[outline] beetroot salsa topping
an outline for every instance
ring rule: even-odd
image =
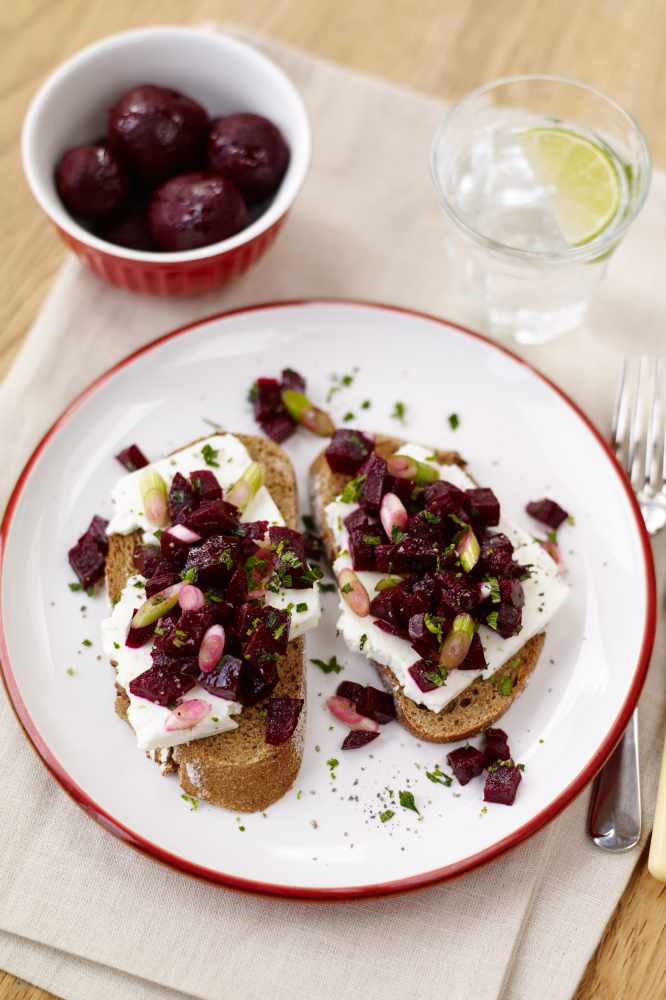
[[[409,671],[422,691],[430,691],[446,682],[446,671],[435,668],[449,633],[461,627],[460,620],[469,615],[475,630],[483,622],[504,638],[520,633],[524,595],[521,581],[530,577],[529,568],[513,561],[513,547],[506,534],[490,531],[500,523],[500,505],[492,490],[485,488],[462,490],[445,480],[421,482],[391,475],[388,462],[374,451],[373,439],[359,431],[337,431],[325,454],[332,470],[354,476],[343,492],[341,501],[360,505],[344,518],[353,570],[386,573],[385,587],[370,601],[370,613],[378,619],[373,626],[409,641],[421,658]],[[467,653],[457,669],[482,670],[486,665],[480,638],[474,631]],[[402,509],[402,528],[396,522]],[[385,524],[392,530],[389,537]]]
[[[145,578],[147,603],[133,613],[125,644],[135,648],[152,641],[152,667],[129,682],[130,693],[171,709],[197,682],[213,695],[251,707],[267,700],[279,682],[277,662],[286,652],[292,611],[266,606],[262,588],[278,593],[285,589],[309,590],[322,575],[320,569],[308,567],[302,534],[286,527],[269,526],[267,520],[241,524],[238,508],[222,499],[222,489],[214,473],[207,469],[193,472],[188,479],[176,473],[169,492],[168,507],[172,524],[158,533],[161,547],[136,545],[133,554],[136,571]],[[97,517],[69,555],[82,583],[103,572],[107,522]],[[268,705],[267,742],[278,746],[292,735],[303,703],[298,699],[273,699]],[[210,648],[218,649],[210,661]]]
[[[524,768],[522,764],[515,765],[511,758],[507,735],[503,730],[490,728],[486,733],[486,743],[484,751],[470,745],[454,750],[447,755],[447,760],[460,784],[465,785],[474,778],[482,774],[485,768],[488,772],[484,789],[484,801],[509,805],[513,804]]]
[[[306,385],[303,377],[288,367],[282,373],[282,381],[272,378],[260,378],[252,385],[247,400],[253,404],[255,419],[269,438],[279,443],[291,436],[300,424],[319,436],[330,437],[334,435],[334,427],[328,415],[313,405],[305,395]]]

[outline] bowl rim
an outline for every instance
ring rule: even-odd
[[[208,29],[174,25],[161,25],[138,28],[108,35],[79,50],[57,67],[41,85],[33,97],[23,122],[21,141],[23,169],[33,195],[42,209],[55,225],[72,239],[88,249],[113,258],[155,266],[204,261],[246,245],[268,230],[287,213],[304,183],[310,164],[312,153],[311,130],[303,101],[293,82],[280,67],[257,49],[229,34]],[[176,252],[141,251],[113,244],[94,235],[76,221],[43,182],[33,157],[39,123],[48,106],[54,91],[74,70],[94,61],[99,54],[143,38],[171,38],[177,35],[211,40],[222,49],[238,51],[251,63],[273,78],[292,102],[297,139],[290,150],[289,168],[270,206],[256,221],[228,239],[194,249]]]

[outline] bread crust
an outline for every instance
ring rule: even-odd
[[[272,697],[303,698],[304,704],[295,732],[287,742],[276,747],[265,744],[266,716],[261,714],[264,703],[244,708],[241,714],[234,717],[239,728],[172,747],[150,751],[146,754],[159,765],[163,774],[177,771],[184,793],[236,812],[261,812],[291,789],[299,772],[303,755],[306,718],[306,677],[303,636],[288,643],[287,652],[276,663],[280,679]],[[244,444],[253,460],[265,464],[265,482],[288,527],[297,529],[297,496],[295,475],[290,461],[284,451],[272,441],[254,435],[234,435]],[[112,602],[120,595],[130,576],[136,573],[132,557],[134,546],[141,543],[142,531],[137,531],[127,536],[111,535],[106,563],[106,575],[109,597]],[[117,714],[126,721],[129,698],[123,687],[116,683],[117,693],[115,707]]]
[[[505,713],[525,688],[537,664],[545,639],[545,633],[540,633],[526,642],[517,652],[513,662],[520,660],[516,666],[507,666],[502,669],[502,675],[511,677],[512,695],[502,695],[495,678],[475,679],[437,714],[406,697],[393,671],[388,667],[371,660],[385,689],[393,696],[398,720],[405,729],[420,740],[436,743],[450,743],[470,738],[494,725]],[[324,513],[326,506],[343,491],[351,476],[331,471],[323,451],[314,461],[310,470],[310,489],[313,517],[328,559],[332,563],[339,553]],[[386,459],[395,453],[407,442],[397,438],[377,435],[375,451]],[[440,465],[456,464],[465,469],[466,463],[456,451],[439,451],[436,459]]]

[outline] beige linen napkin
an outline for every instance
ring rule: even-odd
[[[383,999],[388,992],[405,991],[424,1000],[450,995],[458,1000],[565,1000],[572,994],[637,861],[638,851],[612,858],[593,847],[585,833],[589,791],[541,834],[489,867],[456,882],[404,898],[331,907],[291,904],[247,898],[200,884],[158,866],[119,843],[84,814],[56,786],[30,749],[3,694],[0,698],[0,755],[5,767],[0,808],[0,965],[70,1000],[177,1000],[182,997],[293,1000]],[[0,488],[4,503],[30,452],[58,414],[94,378],[126,354],[172,328],[208,314],[258,302],[312,296],[354,297],[406,306],[465,323],[444,253],[439,211],[428,173],[428,143],[444,108],[441,103],[256,38],[252,41],[285,69],[303,94],[315,135],[312,171],[283,234],[258,266],[227,289],[203,299],[171,303],[133,296],[99,282],[72,258],[66,262],[0,393]],[[622,353],[656,350],[666,316],[665,270],[666,176],[657,173],[646,208],[615,257],[585,329],[552,344],[519,352],[570,394],[600,428],[606,430]],[[645,830],[650,828],[665,724],[663,611],[655,661],[640,705]],[[666,567],[666,532],[655,545],[660,581]]]

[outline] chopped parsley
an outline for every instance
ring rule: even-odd
[[[275,661],[279,659],[279,653],[262,653],[259,658],[259,660],[261,663],[269,661]]]
[[[399,791],[399,798],[400,804],[403,808],[412,810],[413,811],[420,815],[419,811],[415,805],[414,796],[412,792],[406,791]]]
[[[381,537],[379,536],[364,535],[363,538],[364,543],[372,546],[376,545],[381,544]]]
[[[296,605],[296,612],[298,613],[302,613],[308,611],[308,607],[307,603],[300,603]]]
[[[490,586],[490,595],[492,603],[501,603],[501,597],[498,577],[486,576],[486,581]]]
[[[187,802],[191,803],[191,811],[195,811],[198,807],[199,802],[194,798],[185,794],[181,794],[181,798]]]
[[[456,430],[459,425],[459,418],[457,414],[453,413],[448,417],[448,421],[450,425],[452,430]]]
[[[71,667],[67,669],[66,672],[68,675],[73,676],[73,667],[72,669]]]
[[[423,509],[418,515],[419,518],[431,524],[439,524],[441,521],[441,517],[438,516],[426,509]]]
[[[328,663],[326,663],[319,659],[312,659],[311,661],[322,669],[324,673],[330,673],[332,672],[339,673],[342,668],[337,662],[336,656],[334,654]]]
[[[79,591],[83,589],[83,585],[80,583],[77,582],[73,583],[69,583],[68,586],[70,590],[70,591],[75,592]]]
[[[438,764],[436,765],[433,773],[426,771],[426,777],[434,783],[438,783],[442,784],[446,787],[450,787],[452,784],[452,777],[444,774],[440,771]]]
[[[84,639],[82,642],[83,645],[87,647],[88,647],[92,646],[92,642],[88,639]]]
[[[297,800],[301,800],[300,799],[302,793],[302,790],[299,790],[298,794],[297,795]]]
[[[366,643],[368,639],[367,635],[365,633],[361,636],[360,643],[360,651],[363,651],[364,646]]]
[[[436,461],[438,453],[436,448],[431,456],[430,455],[426,456],[426,461]]]
[[[361,409],[369,409],[371,404],[369,400],[365,400],[361,405]]]
[[[513,661],[509,666],[509,669],[515,669],[520,663],[520,657],[516,657]]]
[[[427,679],[439,687],[446,686],[446,682],[448,675],[446,668],[442,665],[438,665],[438,670],[425,675]]]
[[[496,629],[498,620],[498,612],[492,612],[487,616],[486,620],[488,624],[491,628]]]
[[[217,717],[212,717],[212,721],[216,723],[220,722],[219,721],[219,718]]]
[[[260,390],[257,381],[251,387],[248,393],[248,397],[247,398],[248,402],[252,403],[256,402],[259,398],[260,394]]]
[[[408,537],[408,533],[403,533],[398,525],[393,525],[391,531],[391,539],[393,544],[399,545],[404,539]]]
[[[569,524],[569,525],[574,526],[575,524],[575,520],[573,515],[569,515],[567,519]]]
[[[245,827],[242,825],[238,827],[238,828],[240,832],[245,832]]]
[[[313,583],[313,584],[323,578],[323,573],[317,566],[313,566],[310,570],[303,573],[302,578],[308,582]]]
[[[120,648],[119,644],[114,641],[113,644],[113,645],[115,649],[119,649]]]
[[[332,758],[327,761],[327,765],[331,770],[331,778],[336,781],[336,776],[333,769],[339,765],[339,760]]]
[[[94,590],[93,586],[90,586],[86,588],[86,592],[88,597],[91,598],[94,596]]]
[[[364,491],[362,484],[366,480],[366,475],[363,475],[351,480],[346,486],[340,498],[341,502],[346,503],[357,502]]]
[[[315,532],[315,525],[313,517],[310,515],[302,515],[302,520],[307,531],[310,532]]]
[[[395,402],[394,413],[391,413],[391,418],[400,420],[400,421],[404,426],[405,408],[405,404],[401,402]]]
[[[442,633],[441,623],[444,619],[437,616],[433,616],[428,611],[424,616],[424,623],[427,629],[432,633],[440,636]]]
[[[342,594],[350,593],[353,589],[351,584],[347,582],[341,589]]]
[[[331,583],[323,584],[320,582],[318,582],[318,586],[321,591],[325,593],[330,593],[335,591],[335,584]]]
[[[203,422],[205,422],[217,430],[221,430],[222,429],[222,425],[208,418],[202,418]]]
[[[512,687],[511,678],[506,675],[498,675],[500,690],[501,695],[509,697],[512,693]]]
[[[133,588],[141,589],[144,587],[144,583],[140,581],[137,581],[133,586],[135,587]]]
[[[380,819],[383,824],[394,816],[394,811],[389,809],[380,814]]]
[[[205,444],[201,451],[203,457],[206,464],[212,467],[219,467],[219,463],[215,461],[220,451],[213,449],[209,444]]]
[[[348,422],[354,420],[355,418],[354,414],[350,412],[347,412],[343,418],[343,422]]]

